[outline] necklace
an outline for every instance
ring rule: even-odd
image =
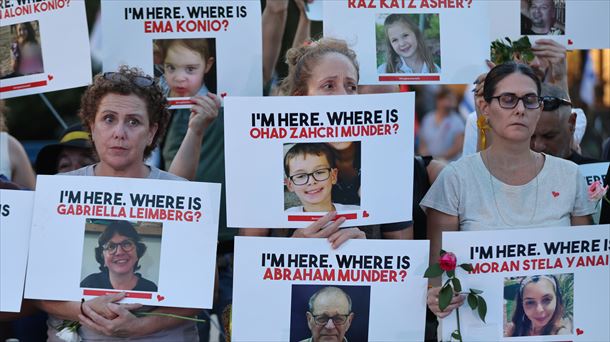
[[[492,190],[492,195],[496,209],[500,218],[501,218],[502,222],[508,226],[516,226],[513,224],[511,224],[506,221],[499,208],[497,201],[492,174],[492,170],[487,153],[489,152],[486,150],[484,155],[486,164],[487,164],[489,176],[490,186]],[[538,183],[537,162],[537,158],[535,154],[531,154],[534,160],[533,169],[535,176],[536,185],[535,190],[535,197],[534,208],[529,220],[528,223],[532,222],[536,214],[537,207],[538,201],[538,189],[539,185]]]

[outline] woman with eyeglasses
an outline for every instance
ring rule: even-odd
[[[441,246],[442,231],[466,231],[553,226],[585,225],[592,222],[591,215],[594,211],[594,207],[587,197],[585,184],[575,163],[530,150],[530,139],[536,127],[542,109],[540,96],[541,86],[539,80],[530,67],[512,61],[495,67],[486,75],[482,97],[477,100],[483,114],[491,129],[492,143],[486,150],[465,157],[446,166],[420,204],[427,211],[428,223],[428,235],[431,240],[431,256],[437,256]],[[428,306],[438,317],[444,317],[464,302],[464,296],[455,296],[447,309],[441,311],[438,305],[439,286],[428,292]]]
[[[184,179],[145,164],[144,160],[149,155],[165,132],[169,117],[166,98],[157,83],[139,69],[123,66],[117,71],[97,75],[82,97],[80,115],[85,129],[90,132],[94,149],[100,162],[71,172],[66,175],[145,178],[150,179],[180,180]],[[187,308],[149,307],[141,308],[140,304],[123,304],[117,303],[125,297],[125,292],[101,296],[82,302],[39,301],[41,309],[49,313],[49,341],[57,341],[56,328],[65,320],[79,321],[82,325],[78,332],[83,340],[121,341],[127,338],[131,341],[197,341],[198,337],[195,323],[168,317],[154,316],[137,317],[130,311],[143,310],[193,317],[201,310]],[[114,266],[110,258],[110,264],[105,260],[111,284],[125,290],[139,280],[126,273],[119,277],[119,273],[131,268],[116,262]],[[129,235],[114,234],[103,244],[104,254],[110,256],[129,250],[132,246],[120,237]],[[128,264],[139,258],[137,250],[135,257],[130,259]]]
[[[130,222],[122,220],[116,220],[107,225],[104,231],[98,238],[98,245],[95,249],[95,258],[99,265],[100,272],[89,275],[80,283],[80,287],[85,288],[95,288],[157,292],[157,286],[153,282],[142,277],[137,271],[140,267],[139,263],[147,248],[145,244],[142,242],[139,234]]]

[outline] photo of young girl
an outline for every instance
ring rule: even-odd
[[[333,147],[326,143],[297,143],[284,145],[284,183],[286,188],[284,205],[287,212],[320,212],[354,210],[360,209],[359,205],[355,204],[336,203],[333,199],[333,192],[339,178],[339,169],[337,165],[337,155]],[[296,194],[297,199],[291,198],[292,193]]]
[[[378,74],[394,73],[415,74],[440,73],[440,39],[439,18],[438,14],[381,14],[377,16],[376,26],[377,70]]]
[[[504,317],[504,337],[555,335],[572,334],[574,291],[574,274],[560,274],[558,275],[537,275],[505,278],[504,285],[504,300],[505,304]]]
[[[203,38],[201,39],[173,39],[153,40],[153,54],[155,69],[155,76],[159,78],[159,83],[168,98],[177,97],[192,97],[197,95],[204,96],[209,92],[216,93],[215,40],[211,38]]]
[[[40,73],[44,73],[42,51],[40,40],[40,30],[38,21],[32,21],[30,22],[24,22],[0,28],[0,44],[2,52],[2,63],[0,69],[0,78],[8,78]]]

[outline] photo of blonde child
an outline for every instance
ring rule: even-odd
[[[382,14],[377,17],[376,31],[377,43],[377,74],[393,73],[416,74],[440,73],[440,38],[438,14]]]
[[[288,191],[295,194],[301,205],[297,206],[288,206],[285,198],[285,205],[287,212],[321,212],[336,211],[357,210],[361,208],[356,205],[349,205],[337,203],[333,203],[332,198],[333,185],[337,183],[339,170],[336,165],[335,152],[325,143],[296,143],[291,146],[284,155],[284,183]]]

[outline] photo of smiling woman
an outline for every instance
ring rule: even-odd
[[[337,165],[337,152],[331,143],[293,143],[284,145],[284,184],[286,188],[284,205],[287,212],[321,212],[355,210],[360,209],[359,205],[337,203],[333,201],[333,191],[339,180],[339,169]]]
[[[382,14],[377,17],[376,29],[377,53],[377,70],[378,74],[392,73],[415,74],[440,73],[440,37],[439,14]]]
[[[88,274],[80,283],[81,288],[94,288],[156,292],[157,290],[160,238],[161,224],[156,222],[134,223],[123,220],[104,221],[108,223],[102,232],[97,238],[97,243],[92,253],[87,236],[91,236],[100,224],[93,220],[89,219],[87,225],[85,236],[85,246],[83,254],[83,260],[82,275]],[[142,231],[144,229],[155,232],[160,235],[149,240],[149,244],[153,245],[152,252],[146,253],[148,249],[136,227]],[[90,274],[92,266],[89,262],[92,254],[93,253],[100,272]],[[146,279],[141,273],[145,254],[147,256],[145,268],[147,276],[154,279]],[[90,242],[95,245],[95,241]]]
[[[504,337],[555,335],[572,334],[573,292],[573,274],[562,274],[560,275],[540,275],[506,278],[504,288],[505,310],[505,322]]]

